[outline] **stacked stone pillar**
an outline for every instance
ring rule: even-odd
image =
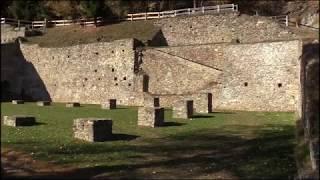
[[[161,108],[160,105],[160,101],[159,97],[155,97],[147,93],[144,93],[144,105],[143,107],[139,107],[138,112],[138,125],[140,126],[155,127],[162,126],[164,123],[164,108]]]

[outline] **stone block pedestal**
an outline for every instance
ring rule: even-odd
[[[74,102],[72,103],[68,103],[67,102],[66,107],[80,107],[80,103]]]
[[[111,139],[112,135],[112,120],[108,119],[94,118],[77,118],[79,119],[74,119],[73,127],[74,135],[75,138],[80,139],[91,142],[98,142],[105,141]]]
[[[141,126],[155,127],[162,126],[164,123],[164,108],[156,107],[140,107],[138,110],[138,125]]]
[[[185,119],[192,118],[193,114],[193,100],[180,100],[176,102],[175,102],[173,106],[173,118],[181,118]]]
[[[31,116],[19,115],[15,115],[17,116],[3,116],[3,123],[4,125],[16,127],[17,126],[31,126],[35,124],[36,122],[36,121],[35,117]]]
[[[51,105],[51,102],[47,101],[41,101],[37,102],[37,105],[40,106],[47,106]]]
[[[117,105],[116,103],[116,99],[109,99],[109,102],[105,103],[102,103],[101,106],[102,109],[116,109]]]
[[[24,104],[24,101],[22,100],[12,100],[12,104]]]

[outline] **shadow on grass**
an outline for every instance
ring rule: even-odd
[[[126,141],[130,141],[135,139],[139,137],[139,136],[134,135],[122,134],[112,134],[112,136],[106,141],[120,141],[118,140]]]
[[[237,114],[234,112],[228,112],[218,111],[216,112],[212,112],[208,114]]]
[[[167,126],[180,126],[185,125],[185,123],[171,122],[164,122],[162,126],[166,127]]]
[[[74,155],[81,154],[90,156],[101,153],[107,153],[107,155],[115,153],[123,153],[125,161],[115,165],[103,165],[87,168],[80,168],[62,175],[57,173],[49,177],[62,177],[87,179],[93,177],[98,178],[128,178],[132,179],[153,178],[200,178],[207,174],[209,179],[217,179],[216,173],[224,172],[227,179],[233,177],[247,179],[292,179],[296,172],[294,156],[295,139],[294,126],[280,125],[248,126],[225,126],[221,128],[192,131],[169,136],[164,139],[152,139],[151,143],[145,144],[124,144],[120,146],[105,147],[105,146],[90,145],[69,147],[70,152],[66,152],[65,150],[51,151],[50,154],[67,154]],[[133,151],[140,156],[134,157],[126,156],[125,154]],[[84,163],[85,159],[80,158],[72,161],[72,163]],[[105,163],[109,158],[101,155],[98,160]],[[256,135],[252,137],[243,136],[249,131]],[[236,133],[231,133],[225,129],[238,131]],[[38,176],[35,178],[43,178],[43,176]]]
[[[215,116],[207,115],[194,115],[190,118],[211,118]]]
[[[33,125],[38,126],[43,125],[47,125],[47,123],[39,122],[35,122],[35,124]]]

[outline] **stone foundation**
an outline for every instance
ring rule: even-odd
[[[12,100],[12,104],[24,104],[24,101],[22,100]]]
[[[67,102],[66,107],[80,107],[80,103],[68,103]]]
[[[101,106],[102,109],[116,109],[116,99],[111,99],[110,98],[109,103],[102,103]]]
[[[192,117],[193,113],[193,100],[178,100],[180,101],[176,101],[173,106],[173,114],[172,112],[173,118],[180,118],[187,119]]]
[[[51,105],[51,102],[47,101],[41,101],[37,102],[37,105],[40,106],[47,106]]]
[[[80,139],[91,142],[99,142],[107,140],[111,138],[112,134],[112,120],[103,119],[97,118],[81,118],[77,119],[74,119],[73,127],[74,135],[75,138]]]
[[[154,107],[140,107],[138,111],[138,125],[140,126],[144,126],[153,127],[162,126],[164,122],[164,108]]]
[[[4,125],[16,127],[17,126],[30,126],[34,125],[36,121],[35,122],[35,117],[29,116],[19,115],[17,116],[4,116],[3,119],[3,123]]]

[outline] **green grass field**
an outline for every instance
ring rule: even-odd
[[[46,33],[41,36],[31,36],[26,38],[27,42],[37,44],[42,47],[60,47],[91,43],[104,42],[108,42],[116,40],[130,38],[134,38],[138,39],[143,42],[145,42],[152,39],[154,35],[158,32],[160,28],[153,25],[151,21],[134,21],[132,22],[121,22],[98,27],[80,27],[80,25],[73,25],[60,27],[48,28]]]
[[[1,103],[1,115],[35,115],[39,124],[34,126],[14,128],[1,125],[1,146],[32,153],[35,159],[45,160],[53,163],[73,166],[101,173],[114,177],[150,177],[156,171],[155,177],[196,178],[214,177],[214,173],[222,172],[229,173],[234,177],[247,178],[291,178],[297,173],[294,159],[295,135],[294,113],[256,112],[217,112],[199,115],[191,120],[170,118],[172,113],[169,109],[165,111],[165,119],[167,123],[164,127],[157,128],[137,127],[137,107],[124,107],[114,110],[103,110],[97,105],[84,105],[78,108],[65,108],[65,104],[55,103],[51,106],[40,107],[33,103],[28,103],[20,105],[15,105],[8,103]],[[90,143],[74,139],[72,129],[73,119],[79,117],[110,117],[113,121],[113,132],[117,138],[109,142]]]

